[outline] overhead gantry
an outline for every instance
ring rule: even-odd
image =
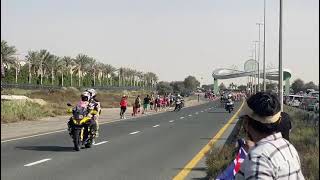
[[[216,95],[219,91],[218,79],[229,79],[242,77],[253,76],[258,76],[258,71],[241,71],[232,69],[222,68],[218,68],[213,71],[212,76],[214,79],[214,91]],[[285,95],[289,95],[290,91],[290,85],[291,71],[287,69],[284,69],[283,72],[283,79],[285,82]],[[274,68],[270,69],[267,69],[266,72],[266,79],[273,80],[278,80],[279,76],[279,74],[278,69]],[[263,72],[260,72],[260,77],[263,77]]]

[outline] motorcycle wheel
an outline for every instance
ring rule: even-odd
[[[81,143],[80,135],[81,131],[80,129],[74,129],[73,132],[73,136],[74,148],[76,151],[80,151]]]
[[[87,141],[85,145],[85,148],[91,148],[93,143],[93,140],[94,136],[93,138],[93,132],[90,132],[91,136],[90,134],[90,137]]]

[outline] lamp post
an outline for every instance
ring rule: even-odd
[[[265,39],[266,25],[265,26],[266,22],[265,20],[266,16],[266,0],[264,0],[264,18],[263,22],[264,26],[263,29],[264,27],[263,44],[263,89],[265,93],[266,91],[266,70],[265,55],[265,41],[266,43]]]
[[[257,63],[258,71],[258,76],[256,74],[256,70],[257,70],[255,66],[254,73],[254,83],[255,81],[254,85],[255,83],[254,93],[258,92],[257,91],[257,76],[258,78],[259,76],[259,61],[257,61],[257,44],[255,44],[260,42],[258,41],[253,41],[254,43],[254,59]],[[258,80],[258,87],[259,85],[259,78]]]
[[[260,41],[261,43],[260,36],[260,26],[264,24],[262,23],[256,23],[258,26],[259,33],[257,34],[259,34],[258,41],[258,91],[260,91]]]
[[[279,98],[281,105],[281,111],[283,111],[283,74],[282,57],[282,23],[283,19],[282,12],[283,4],[283,0],[280,0],[279,3],[280,7],[279,8],[279,78],[278,82],[279,80],[278,86],[279,84],[278,90],[279,88]]]

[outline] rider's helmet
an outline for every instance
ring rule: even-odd
[[[87,89],[89,90],[85,90],[90,93],[91,98],[95,98],[96,94],[96,91],[93,89]]]
[[[230,94],[229,93],[228,98],[231,98],[233,96]]]
[[[89,101],[91,97],[90,93],[86,91],[82,93],[81,96],[81,100],[84,101]]]

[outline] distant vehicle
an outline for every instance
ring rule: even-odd
[[[309,96],[305,96],[302,101],[299,107],[302,109],[310,111],[314,111],[317,100],[317,98]]]
[[[302,100],[304,96],[296,95],[287,95],[289,96],[285,96],[285,102],[284,100],[285,104],[286,104],[293,107],[299,107],[301,102],[302,102]]]
[[[319,91],[311,91],[313,92],[309,92],[308,96],[309,95],[313,97],[319,97]]]

